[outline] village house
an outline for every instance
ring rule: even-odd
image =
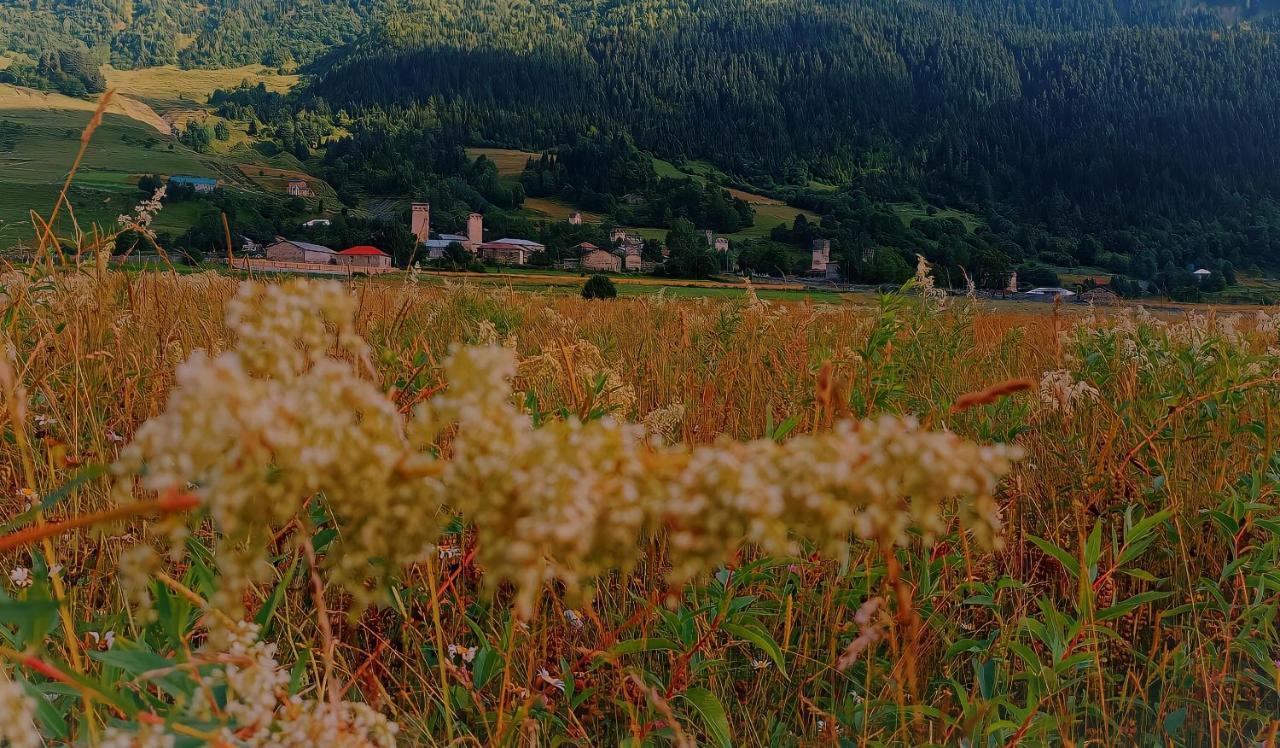
[[[277,237],[276,241],[265,249],[266,259],[277,261],[316,264],[338,264],[338,253],[331,248],[320,245]]]
[[[174,186],[189,187],[195,192],[201,194],[209,194],[214,192],[219,186],[219,180],[212,178],[201,177],[182,175],[169,176],[168,184]]]
[[[703,233],[707,246],[718,252],[727,253],[731,247],[728,238],[721,236],[716,236],[713,230],[704,230]]]
[[[574,211],[568,216],[567,221],[570,225],[579,226],[583,225],[583,217],[581,212]]]
[[[353,268],[390,268],[392,264],[391,257],[386,253],[375,247],[367,245],[359,245],[337,253],[339,261]]]
[[[482,260],[501,265],[525,265],[531,252],[528,247],[511,243],[508,239],[480,244],[477,249],[477,255]]]
[[[547,248],[542,244],[532,240],[509,238],[501,238],[497,242],[521,247],[525,249],[528,254],[543,252]]]
[[[315,195],[305,180],[295,178],[288,180],[286,187],[287,194],[291,196],[309,198]]]
[[[604,250],[589,242],[584,242],[576,247],[580,254],[580,266],[583,270],[595,272],[609,272],[616,273],[621,271],[623,263],[622,258],[617,253]]]

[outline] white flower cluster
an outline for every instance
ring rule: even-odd
[[[326,558],[334,578],[365,601],[375,596],[362,582],[384,570],[371,568],[370,559],[383,559],[390,570],[417,559],[439,532],[433,505],[423,505],[423,493],[412,476],[418,464],[430,461],[408,447],[398,409],[376,385],[361,378],[351,361],[328,355],[331,351],[362,362],[365,350],[353,327],[354,303],[340,285],[295,281],[280,285],[245,284],[230,306],[227,320],[238,336],[234,349],[212,358],[199,351],[180,367],[165,413],[145,423],[122,454],[117,469],[122,474],[140,476],[142,487],[155,492],[185,491],[190,483],[208,506],[221,534],[217,550],[222,582],[214,605],[238,612],[245,585],[265,573],[265,534],[294,518],[305,499],[321,493],[343,527],[341,551]]]
[[[20,683],[5,679],[4,674],[0,673],[0,745],[16,748],[38,748],[44,744],[35,726],[34,721],[36,704],[25,692]]]
[[[706,447],[653,450],[643,445],[644,427],[605,419],[585,424],[570,420],[537,428],[510,402],[515,356],[505,349],[459,349],[445,365],[451,389],[420,408],[418,426],[436,434],[457,423],[451,458],[439,478],[440,497],[477,526],[479,560],[491,581],[508,580],[517,588],[517,608],[527,616],[543,584],[558,579],[572,592],[612,569],[629,570],[640,558],[639,540],[664,529],[669,539],[673,581],[685,581],[730,559],[743,542],[756,544],[769,554],[795,553],[798,537],[813,541],[829,553],[846,554],[848,536],[901,543],[913,527],[928,536],[944,531],[943,500],[962,496],[961,517],[983,545],[995,545],[1000,520],[993,495],[998,480],[1022,454],[1016,447],[975,445],[950,434],[921,431],[914,420],[887,418],[860,423],[842,422],[830,433],[798,437],[782,445],[768,439],[742,443],[725,439]]]
[[[172,748],[176,743],[175,737],[165,732],[160,726],[150,725],[141,725],[135,733],[115,727],[107,727],[103,738],[98,744],[98,748]]]
[[[151,197],[135,206],[133,215],[123,214],[118,217],[118,223],[123,227],[143,232],[153,236],[150,227],[155,217],[163,207],[163,199],[168,189],[164,186],[160,186]]]
[[[235,737],[227,740],[228,745],[247,745],[256,748],[289,748],[320,745],[356,748],[378,748],[394,746],[398,726],[365,704],[349,702],[319,702],[285,695],[290,675],[275,660],[275,645],[257,641],[258,626],[242,621],[229,634],[229,644],[218,658],[230,661],[223,671],[228,690],[225,712],[235,723]]]
[[[1096,401],[1099,397],[1099,391],[1087,382],[1075,381],[1070,371],[1064,370],[1055,370],[1044,373],[1039,388],[1041,402],[1045,409],[1070,416],[1083,404]]]
[[[686,406],[681,402],[676,402],[667,406],[655,409],[646,414],[642,420],[646,432],[651,439],[658,439],[660,443],[671,444],[680,441],[680,429],[686,413]]]

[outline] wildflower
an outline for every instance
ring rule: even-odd
[[[582,629],[584,626],[584,621],[581,615],[576,610],[570,609],[565,609],[564,614],[567,621],[576,629]]]
[[[353,329],[354,301],[339,285],[294,281],[273,286],[245,284],[229,306],[228,325],[238,333],[235,348],[214,357],[199,352],[180,367],[167,411],[143,425],[115,468],[158,493],[193,483],[220,532],[217,551],[221,582],[214,605],[236,610],[247,582],[265,575],[268,529],[294,519],[305,497],[322,493],[344,532],[325,557],[331,578],[364,603],[379,592],[366,578],[381,579],[418,560],[438,540],[447,516],[457,511],[475,528],[477,563],[491,588],[506,580],[516,588],[516,611],[527,618],[543,585],[557,580],[580,599],[603,574],[634,568],[646,540],[664,533],[670,551],[672,583],[680,584],[725,562],[746,541],[773,555],[795,555],[802,537],[841,559],[849,553],[848,537],[901,544],[913,528],[928,539],[947,529],[942,502],[957,497],[960,518],[984,548],[996,545],[1000,513],[993,497],[998,480],[1022,454],[1016,447],[975,445],[948,433],[928,433],[909,417],[839,422],[828,432],[798,436],[786,442],[720,440],[711,445],[662,447],[646,444],[646,427],[608,417],[585,422],[570,418],[537,426],[513,403],[513,380],[533,367],[562,378],[567,391],[587,369],[595,382],[603,375],[612,405],[627,408],[629,388],[613,387],[599,350],[582,341],[519,363],[509,347],[460,348],[443,365],[449,388],[418,406],[407,424],[385,394],[357,373],[369,353]],[[442,444],[450,460],[435,458]]]
[[[110,650],[114,645],[116,636],[114,631],[108,631],[102,634],[96,631],[90,631],[86,632],[86,639],[91,639],[93,648],[103,651]]]
[[[130,732],[120,728],[108,726],[105,730],[103,738],[99,744],[99,748],[173,748],[176,742],[174,736],[165,732],[162,726],[156,725],[139,725],[137,732]]]
[[[199,351],[179,367],[166,412],[142,425],[115,468],[119,475],[138,475],[144,488],[161,493],[194,484],[190,491],[207,502],[221,534],[218,545],[221,584],[212,602],[225,610],[239,610],[245,586],[268,573],[264,552],[270,528],[291,521],[306,497],[322,492],[345,532],[326,557],[330,577],[367,604],[381,589],[365,586],[371,557],[385,560],[376,577],[418,560],[438,537],[443,519],[422,511],[423,497],[432,495],[415,476],[429,459],[407,441],[398,409],[377,386],[361,377],[357,367],[368,369],[368,350],[354,330],[354,300],[340,285],[295,281],[276,285],[244,284],[228,308],[228,324],[238,335],[234,348],[213,358]]]
[[[542,668],[537,673],[538,679],[542,682],[562,692],[565,692],[565,681],[558,678],[552,677],[546,669]]]
[[[471,663],[474,659],[478,651],[478,647],[467,647],[463,645],[453,644],[448,644],[448,651],[450,658],[459,657],[466,663]]]
[[[28,487],[23,487],[18,494],[21,499],[26,499],[29,504],[36,501],[39,497],[36,491]]]
[[[842,672],[853,666],[864,651],[879,641],[883,635],[881,628],[875,623],[875,619],[883,604],[883,599],[879,597],[873,597],[864,602],[855,613],[854,621],[860,628],[860,634],[846,648],[837,660],[836,669]]]
[[[39,427],[43,428],[47,428],[58,424],[57,419],[43,414],[36,414],[33,418],[34,423]]]
[[[643,419],[643,424],[647,435],[652,439],[656,439],[660,445],[676,443],[679,439],[679,430],[684,419],[686,409],[682,402],[677,401],[667,406],[650,411]]]
[[[156,215],[163,207],[163,199],[166,194],[167,186],[160,186],[151,197],[136,205],[132,215],[125,214],[119,215],[117,221],[121,226],[138,231],[154,238],[154,234],[150,227]]]
[[[6,745],[10,748],[38,748],[44,743],[36,729],[34,721],[36,705],[35,701],[27,695],[22,685],[12,680],[0,680],[0,745]],[[1,670],[0,677],[5,677]]]
[[[767,668],[770,664],[768,660],[758,659],[752,659],[750,661],[752,668],[756,670],[761,670]]]
[[[12,584],[19,589],[23,589],[31,587],[34,580],[29,569],[25,567],[16,567],[10,571],[9,577]]]
[[[1084,381],[1076,382],[1069,371],[1065,370],[1047,371],[1041,380],[1039,389],[1042,403],[1048,410],[1070,416],[1083,403],[1097,400],[1101,394],[1096,388]]]
[[[125,441],[124,437],[119,434],[113,430],[108,430],[106,433],[106,437],[110,442],[115,443],[121,443]]]

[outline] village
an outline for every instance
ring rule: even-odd
[[[371,245],[359,245],[340,250],[307,241],[277,236],[274,241],[264,246],[245,239],[242,256],[231,259],[238,268],[271,271],[298,271],[376,274],[398,271],[390,253]],[[466,218],[465,234],[432,232],[432,213],[430,203],[416,202],[411,204],[409,228],[419,250],[414,260],[418,266],[445,258],[451,246],[456,245],[483,264],[505,267],[526,266],[547,249],[544,244],[527,238],[505,237],[486,239],[484,216],[475,211]],[[609,245],[602,247],[587,241],[572,247],[570,253],[552,265],[555,269],[596,273],[650,273],[659,268],[660,261],[644,258],[645,240],[640,234],[617,226],[609,232]],[[826,275],[835,273],[836,265],[830,262],[830,242],[820,251],[815,245],[813,271]],[[729,239],[708,230],[699,233],[720,256],[727,257],[731,247]],[[310,193],[304,180],[291,180],[288,186],[289,195],[299,196]],[[330,225],[327,218],[308,220],[300,226],[307,229]],[[582,213],[574,212],[564,220],[579,227],[583,222]],[[198,190],[212,190],[216,184],[211,180],[192,185]],[[662,247],[662,257],[668,257],[668,249]]]
[[[412,261],[415,270],[427,269],[447,259],[453,246],[479,264],[500,268],[535,267],[588,274],[658,274],[671,252],[664,242],[657,253],[645,258],[645,238],[636,230],[623,227],[610,227],[605,247],[584,240],[553,260],[537,261],[548,247],[532,239],[506,236],[487,240],[484,215],[474,211],[466,217],[464,233],[432,232],[432,209],[429,202],[413,202],[410,206],[408,227],[417,250]],[[287,272],[317,274],[370,275],[401,272],[390,252],[371,244],[358,244],[341,250],[306,240],[277,236],[265,246],[244,237],[240,256],[228,258],[232,268],[265,272]],[[794,275],[771,276],[753,275],[753,279],[762,282],[783,281],[818,290],[841,291],[891,290],[887,287],[861,286],[843,281],[839,263],[833,259],[831,239],[814,238],[809,249],[807,267]],[[1120,298],[1104,284],[1093,284],[1073,290],[1059,286],[1021,287],[1016,270],[1002,289],[979,291],[983,297],[1009,301],[1069,302],[1106,305],[1118,303]],[[720,267],[727,272],[733,265],[731,240],[708,229],[697,233],[720,260]],[[168,184],[189,189],[198,194],[210,194],[221,186],[217,179],[174,175]],[[285,183],[285,193],[292,197],[315,197],[307,181],[294,177]],[[314,218],[301,223],[299,229],[310,230],[331,226],[331,218]],[[1213,273],[1205,268],[1187,268],[1197,283],[1204,283]],[[563,219],[572,226],[583,226],[585,216],[576,210]],[[958,294],[966,291],[953,289],[946,292]]]

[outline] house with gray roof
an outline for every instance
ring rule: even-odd
[[[266,247],[265,253],[268,260],[314,264],[337,264],[338,260],[336,250],[320,245],[277,237],[275,242]]]

